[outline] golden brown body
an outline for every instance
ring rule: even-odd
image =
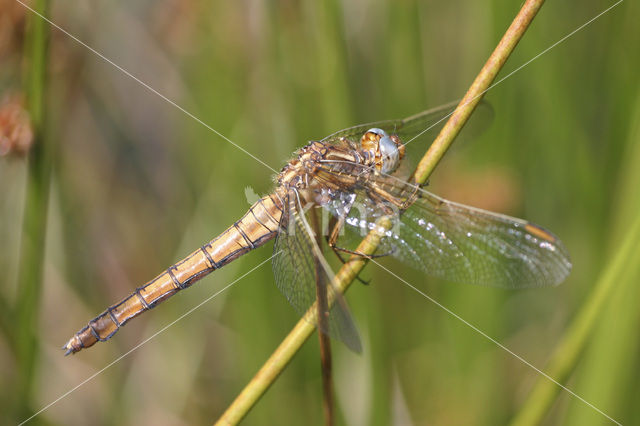
[[[264,244],[275,236],[282,213],[282,199],[275,193],[258,200],[243,217],[217,237],[165,271],[120,302],[110,307],[91,321],[72,338],[64,347],[69,354],[91,346],[97,342],[108,340],[128,321],[178,292],[190,286],[203,277],[249,251]]]
[[[217,237],[136,290],[122,301],[109,307],[74,335],[63,347],[67,354],[74,353],[110,338],[128,321],[189,286],[213,271],[229,263],[247,252],[260,246],[275,237],[285,208],[285,203],[290,189],[295,189],[302,197],[301,203],[318,202],[316,187],[330,185],[344,187],[355,183],[354,177],[338,171],[342,166],[335,166],[336,172],[330,176],[322,176],[323,170],[317,166],[322,160],[331,159],[362,162],[366,160],[348,143],[328,146],[318,142],[313,142],[298,151],[296,157],[285,166],[276,178],[277,186],[274,193],[257,201],[243,217]]]
[[[192,284],[206,275],[277,236],[274,259],[274,269],[277,286],[301,315],[316,301],[317,268],[309,268],[319,260],[326,279],[331,274],[314,239],[314,232],[305,219],[305,209],[310,205],[323,206],[334,215],[335,225],[328,237],[328,245],[337,252],[358,253],[335,245],[342,226],[361,233],[376,227],[377,217],[394,217],[394,227],[384,232],[380,245],[383,252],[429,274],[453,281],[510,288],[519,288],[557,284],[566,278],[572,266],[565,248],[553,234],[527,221],[476,209],[444,200],[391,174],[396,170],[404,155],[400,137],[377,127],[366,129],[368,125],[347,129],[319,142],[312,142],[298,151],[293,159],[277,175],[274,193],[257,201],[242,218],[213,240],[170,268],[117,304],[110,307],[72,337],[64,347],[69,354],[110,338],[126,322]],[[347,311],[339,308],[340,313],[329,318],[334,325],[321,330],[342,340],[353,348],[358,348],[360,343]],[[390,132],[399,129],[421,129],[428,112],[401,122],[394,121],[382,123]]]

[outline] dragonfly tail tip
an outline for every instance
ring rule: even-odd
[[[77,351],[71,343],[72,342],[68,342],[60,348],[63,350],[65,350],[65,356],[67,356],[76,352],[78,352]]]

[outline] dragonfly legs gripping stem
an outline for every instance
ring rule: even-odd
[[[337,240],[340,231],[345,222],[345,217],[341,216],[334,224],[331,232],[327,238],[327,243],[342,264],[346,264],[347,260],[342,257],[341,253],[345,253],[365,258],[370,260],[371,259],[388,256],[391,253],[377,254],[368,254],[340,247],[336,245]],[[359,275],[355,278],[364,285],[369,285],[370,280],[363,280]]]

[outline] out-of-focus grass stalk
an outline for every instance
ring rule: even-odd
[[[315,76],[318,81],[322,81],[324,86],[318,97],[322,109],[324,121],[329,127],[333,128],[335,123],[339,123],[352,116],[346,73],[332,71],[334,65],[347,63],[344,43],[342,15],[340,2],[333,0],[320,2],[310,2],[305,5],[310,8],[309,12],[318,23],[312,26],[314,43],[318,52],[314,56],[317,62],[316,67],[319,75]],[[331,340],[325,333],[318,333],[321,367],[324,425],[329,426],[335,424],[335,397],[332,373],[332,361]],[[316,281],[316,289],[318,314],[322,312],[328,312],[327,303],[327,286],[331,283],[320,281]],[[318,247],[322,247],[321,225],[317,214],[314,210],[311,217],[316,234]],[[329,329],[326,317],[318,315],[319,326],[325,330]],[[323,274],[316,274],[316,279],[322,280]],[[322,267],[316,262],[316,270]]]
[[[634,383],[634,375],[628,374],[636,365],[639,343],[637,339],[637,326],[640,316],[637,307],[637,302],[640,298],[640,246],[636,246],[632,258],[624,267],[594,324],[575,372],[576,380],[572,382],[572,390],[584,397],[608,415],[623,423],[635,423],[624,412],[625,405],[635,397],[636,393],[628,391],[629,385]],[[608,422],[605,418],[578,399],[573,399],[562,419],[562,423],[568,426],[591,424],[600,419],[602,423]]]
[[[17,413],[21,416],[29,414],[31,400],[35,378],[35,367],[38,353],[37,332],[42,281],[44,248],[52,157],[48,138],[43,125],[45,121],[45,81],[46,77],[49,25],[37,15],[29,14],[25,45],[25,60],[24,85],[27,97],[27,108],[32,122],[34,134],[34,144],[28,156],[28,170],[19,266],[18,284],[15,314],[16,339],[15,343],[18,366],[18,387],[15,392]],[[48,0],[36,0],[32,7],[40,14],[47,17],[48,7]]]
[[[14,322],[12,315],[12,307],[6,299],[2,296],[0,296],[0,328],[3,334],[6,336],[9,341],[13,342],[15,339],[15,331],[12,326]],[[15,351],[15,347],[12,346],[11,349]]]
[[[637,285],[637,271],[640,264],[640,216],[638,216],[637,179],[637,167],[630,165],[622,184],[630,187],[623,192],[620,203],[625,202],[614,211],[625,211],[626,215],[618,217],[617,224],[619,229],[611,233],[624,242],[615,253],[595,285],[590,296],[573,321],[551,359],[547,371],[550,376],[561,383],[567,380],[576,366],[592,334],[598,325],[598,321],[614,291],[622,291],[627,294],[626,289]],[[512,422],[513,425],[528,425],[540,423],[558,394],[561,390],[558,386],[541,376]],[[632,160],[638,157],[636,148],[630,155]],[[626,223],[633,223],[628,229]],[[636,142],[632,140],[631,147]]]
[[[323,117],[323,122],[332,129],[338,123],[342,123],[353,115],[349,95],[349,87],[345,73],[335,71],[334,67],[338,64],[347,64],[344,41],[341,5],[335,0],[321,2],[309,2],[305,4],[310,8],[309,13],[317,24],[310,26],[313,33],[314,44],[317,52],[314,56],[317,61],[315,65],[317,74],[314,78],[322,82],[322,89],[318,94],[318,99],[322,107]]]
[[[623,277],[628,275],[631,268],[636,268],[640,261],[640,216],[629,230],[624,242],[596,284],[591,295],[570,326],[565,336],[553,355],[546,371],[548,375],[561,383],[567,379],[573,370],[601,313],[602,309],[616,285]],[[541,375],[536,383],[533,389],[511,424],[519,426],[539,424],[543,417],[550,407],[561,388]]]
[[[523,35],[545,0],[527,0],[494,51],[474,81],[464,97],[430,148],[422,159],[414,175],[417,182],[425,182],[462,128],[487,89],[490,85]],[[279,375],[315,329],[315,323],[317,308],[315,303],[296,325],[234,401],[217,421],[215,425],[233,425],[240,422]],[[368,261],[364,257],[353,255],[349,260],[338,272],[332,285],[342,294],[347,289]],[[378,232],[372,232],[365,237],[356,250],[361,253],[373,254],[377,248],[380,238]],[[390,221],[385,217],[377,224],[384,227],[390,226]]]
[[[634,423],[634,418],[628,414],[635,411],[635,392],[631,390],[635,380],[635,374],[630,374],[637,366],[637,355],[640,350],[640,342],[637,338],[637,326],[640,320],[640,312],[637,308],[640,297],[640,261],[627,264],[625,275],[619,280],[600,316],[579,363],[574,373],[576,380],[572,381],[572,389],[577,393],[586,397],[601,409],[624,423]],[[619,168],[620,173],[615,186],[616,196],[610,206],[611,216],[608,221],[611,225],[605,231],[609,240],[608,246],[617,249],[627,234],[629,225],[640,215],[640,194],[637,190],[640,179],[640,116],[640,89],[636,94],[635,104],[629,117],[630,129],[624,152],[624,159]],[[581,425],[592,423],[594,417],[600,415],[585,407],[581,401],[574,399],[568,407],[562,422],[568,425]]]

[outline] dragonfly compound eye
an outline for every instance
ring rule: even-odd
[[[377,128],[371,128],[363,136],[361,140],[361,145],[364,150],[370,152],[375,157],[375,166],[377,170],[383,173],[391,173],[398,167],[399,162],[403,155],[399,148],[404,148],[396,136],[389,136],[384,130]]]
[[[381,129],[377,128],[371,128],[362,136],[361,141],[361,146],[363,150],[368,151],[377,156],[379,153],[379,142],[381,138],[387,136],[386,132]]]
[[[398,167],[400,158],[400,153],[398,147],[391,137],[385,134],[385,136],[380,139],[379,143],[380,157],[381,155],[379,170],[383,173],[391,173]]]

